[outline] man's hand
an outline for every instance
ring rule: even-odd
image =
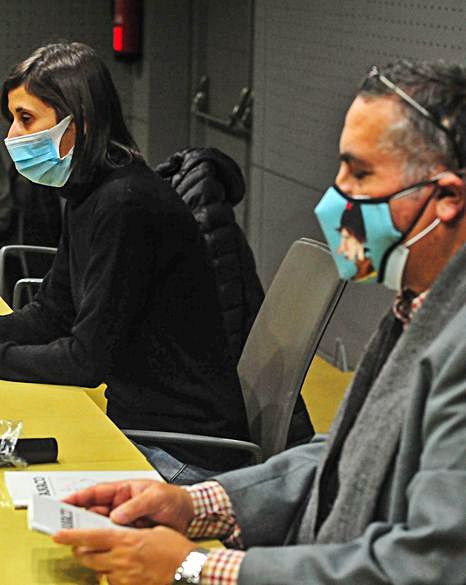
[[[80,491],[67,497],[65,501],[70,504],[86,508],[103,515],[109,516],[115,523],[140,527],[152,526],[159,524],[171,527],[180,532],[184,533],[192,519],[194,512],[191,498],[185,490],[177,486],[165,484],[151,480],[132,480],[99,484]]]
[[[197,545],[174,530],[161,526],[150,529],[130,530],[62,530],[53,536],[54,542],[73,546],[73,553],[81,564],[101,574],[106,574],[110,585],[168,585],[172,583],[176,570],[191,551],[195,549]]]

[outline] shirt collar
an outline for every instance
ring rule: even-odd
[[[402,291],[397,294],[392,308],[395,315],[402,323],[405,330],[408,327],[413,317],[423,304],[428,294],[430,289],[428,289],[417,295],[409,289],[402,289]]]

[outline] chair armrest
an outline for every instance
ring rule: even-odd
[[[36,245],[16,244],[3,246],[0,250],[0,254],[6,255],[8,253],[17,251],[22,252],[44,253],[51,254],[57,254],[57,247],[42,246]]]
[[[51,254],[56,254],[57,250],[58,249],[54,247],[17,244],[4,246],[0,249],[0,297],[4,298],[5,294],[5,259],[8,254],[17,252],[21,253],[25,252]]]
[[[19,309],[21,305],[21,298],[22,290],[30,285],[38,286],[42,283],[43,279],[41,278],[34,278],[30,277],[32,278],[27,278],[19,279],[14,286],[13,294],[12,307],[14,312]]]
[[[255,463],[262,463],[262,451],[260,447],[253,443],[246,441],[224,438],[202,435],[197,435],[181,433],[160,431],[152,431],[129,429],[121,429],[124,434],[129,438],[135,441],[149,441],[159,443],[169,443],[188,444],[200,446],[217,447],[228,449],[237,449],[249,452]]]

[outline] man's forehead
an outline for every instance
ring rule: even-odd
[[[340,153],[358,159],[364,159],[373,152],[373,149],[377,149],[381,139],[386,131],[400,120],[401,113],[397,101],[393,97],[383,96],[372,98],[358,95],[351,105],[346,115],[345,121],[340,140]]]

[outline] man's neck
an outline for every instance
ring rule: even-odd
[[[419,294],[430,288],[435,280],[449,262],[464,245],[466,241],[466,221],[463,217],[453,225],[441,224],[424,238],[411,247],[403,278],[403,287],[411,289],[414,293]]]

